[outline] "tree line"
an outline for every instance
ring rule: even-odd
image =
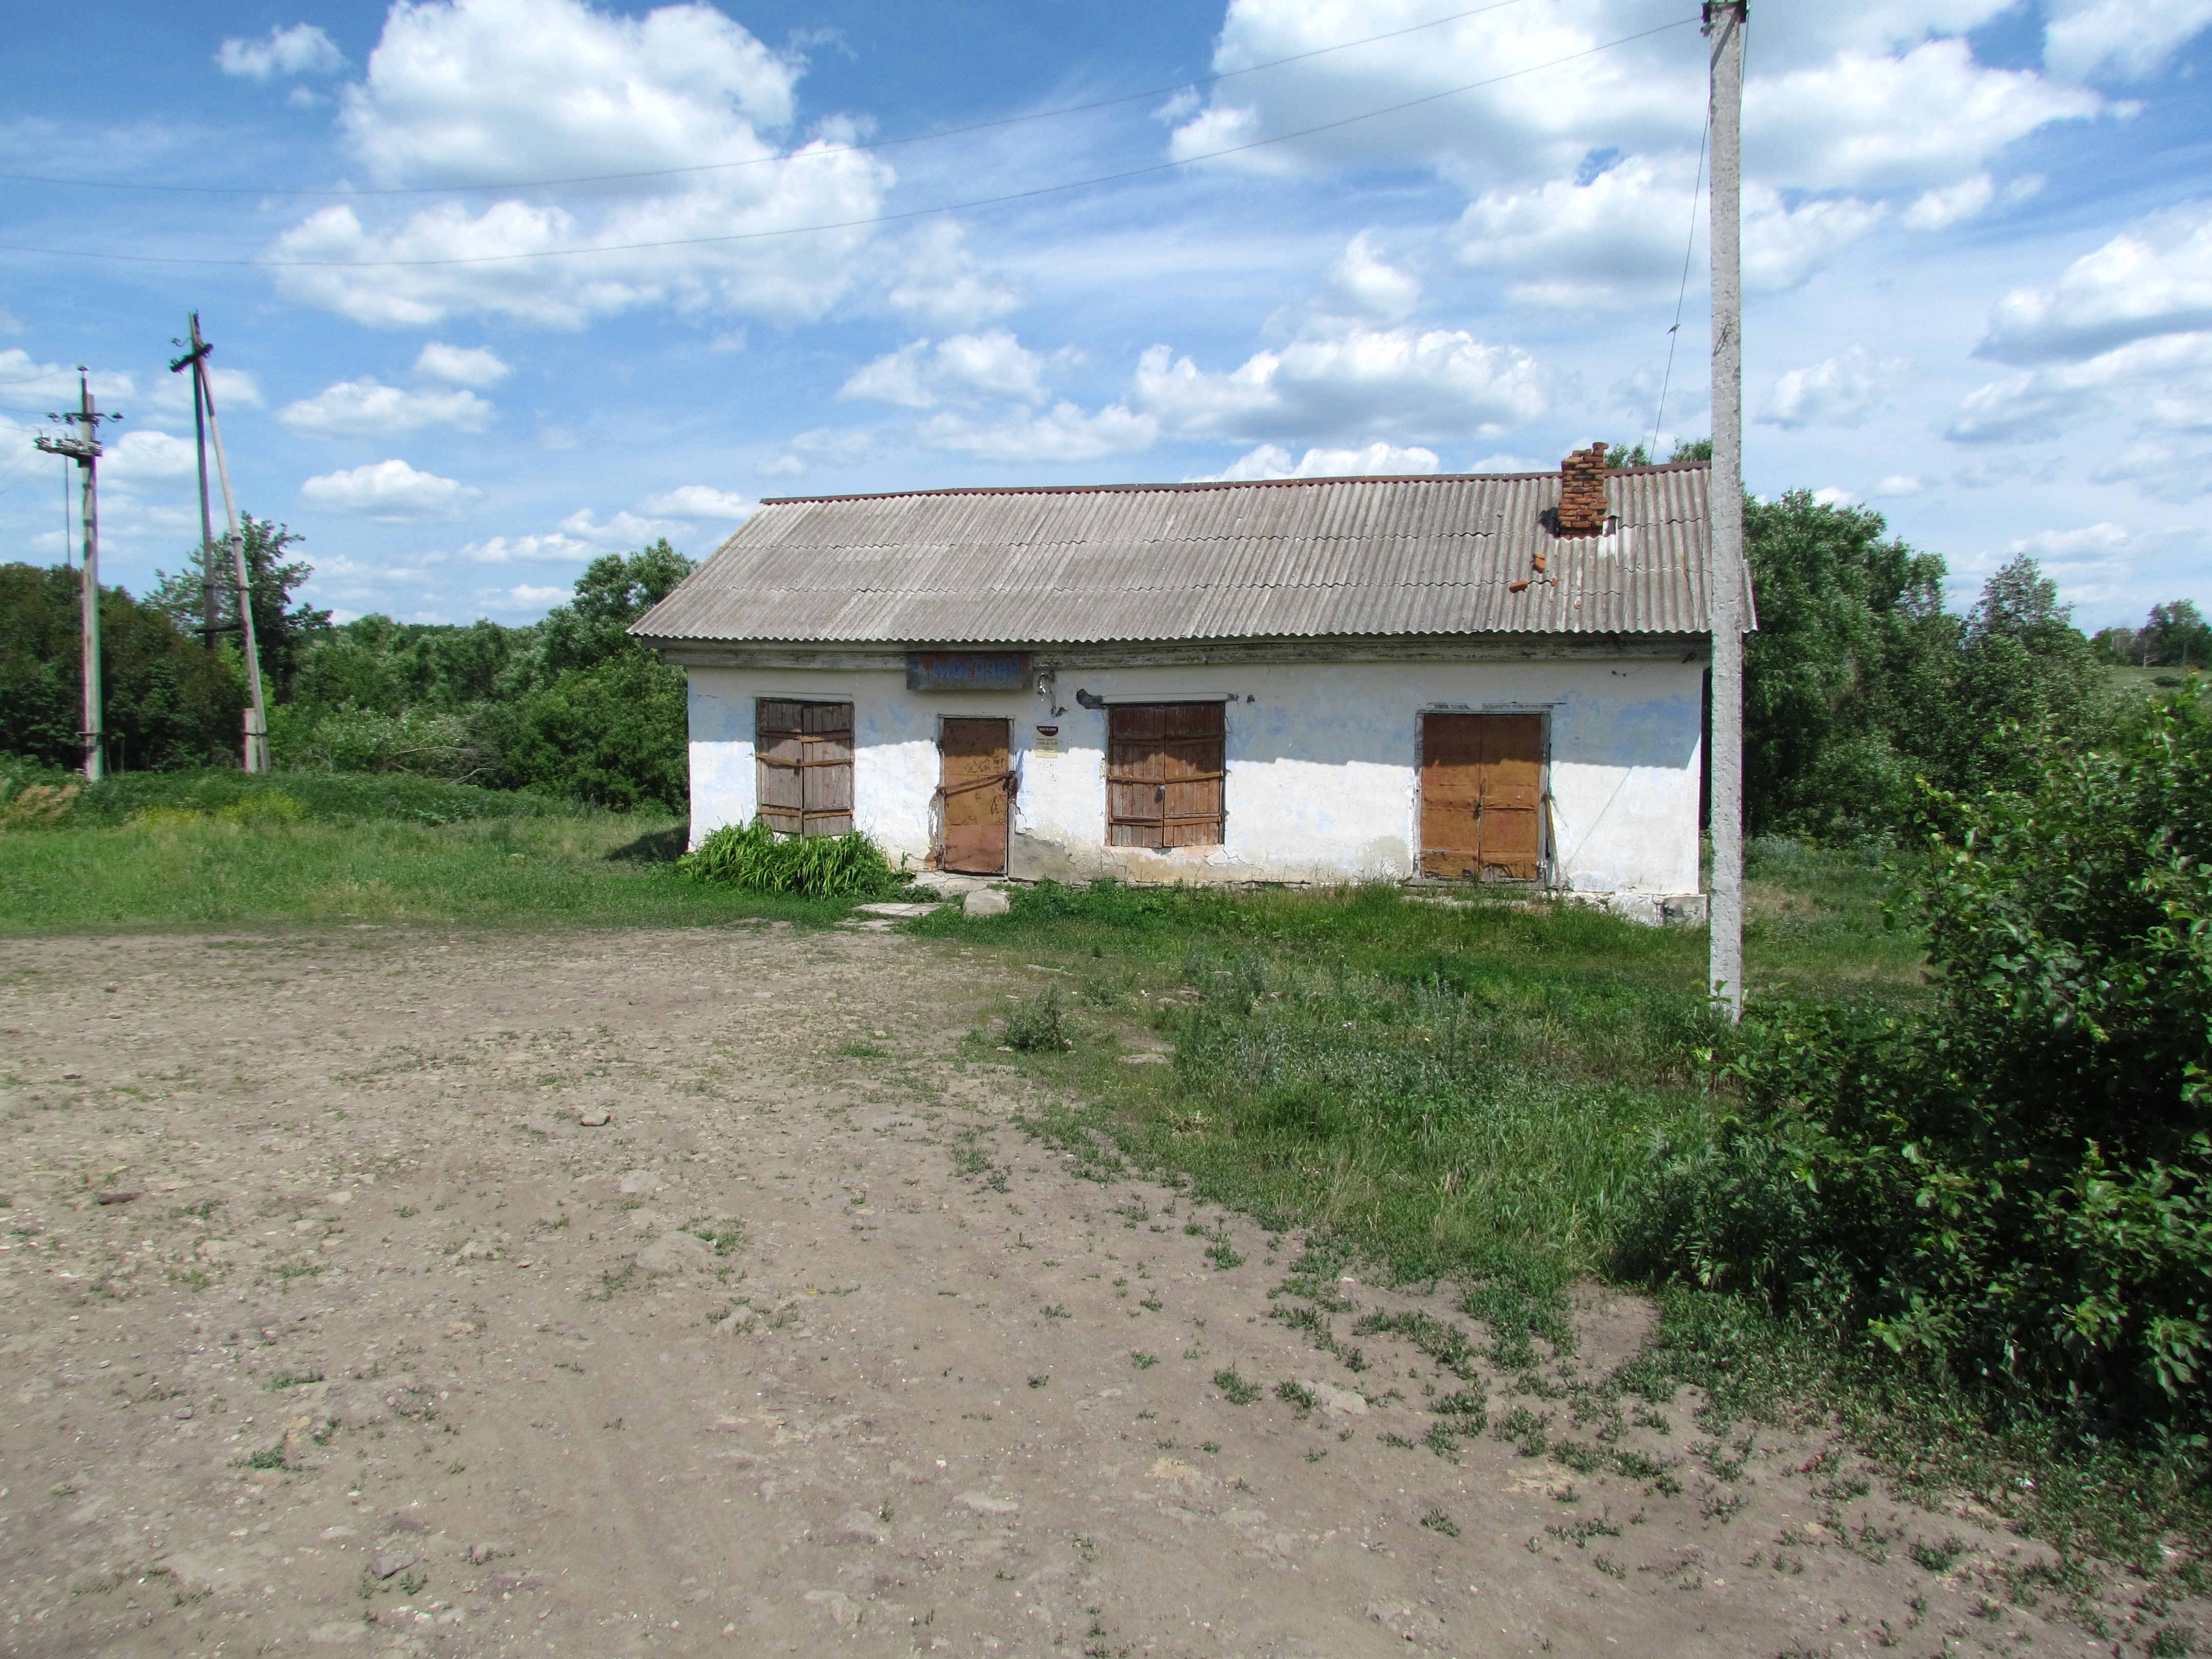
[[[1922,785],[1970,795],[2018,780],[2023,750],[2007,732],[2022,726],[2094,739],[2117,717],[2113,665],[2187,668],[2212,663],[2212,629],[2190,599],[2154,606],[2142,628],[2084,635],[2033,559],[2017,557],[1990,578],[1965,615],[1944,608],[1945,562],[1890,536],[1881,514],[1796,492],[1747,504],[1747,541],[1759,611],[1747,653],[1747,826],[1750,833],[1855,840],[1899,834],[1912,822]],[[684,680],[623,632],[693,567],[665,542],[592,561],[564,605],[526,627],[404,623],[377,614],[340,624],[297,599],[312,570],[283,525],[248,518],[246,538],[258,654],[271,705],[271,747],[280,769],[409,772],[497,787],[534,790],[617,808],[683,808],[688,795]],[[104,588],[101,602],[111,767],[144,770],[235,763],[245,689],[235,632],[203,646],[198,575],[162,575],[143,599]],[[0,566],[0,750],[52,765],[75,764],[78,720],[77,573],[20,563]]]
[[[410,773],[501,788],[525,789],[623,810],[648,806],[680,810],[687,798],[685,687],[682,672],[662,665],[623,631],[693,568],[663,539],[635,553],[604,555],[586,566],[568,602],[529,626],[409,624],[374,614],[343,624],[296,599],[313,567],[290,552],[301,538],[282,525],[248,517],[244,525],[257,649],[270,710],[271,757],[279,769]],[[200,635],[202,591],[197,574],[162,574],[142,600],[117,587],[101,591],[102,653],[111,769],[126,770],[237,764],[246,692],[233,598],[222,595],[220,622],[232,625],[210,650]],[[0,565],[0,750],[56,767],[76,763],[80,702],[79,577],[73,568]]]

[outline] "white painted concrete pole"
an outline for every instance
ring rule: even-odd
[[[1741,1019],[1743,1004],[1743,538],[1741,243],[1741,106],[1747,0],[1708,0],[1704,8],[1705,31],[1711,44],[1711,107],[1712,161],[1710,211],[1712,453],[1710,487],[1711,566],[1711,707],[1710,740],[1711,873],[1710,890],[1710,989],[1733,1023]]]
[[[98,441],[98,417],[87,380],[81,375],[80,435],[83,442],[82,522],[83,540],[81,596],[81,648],[82,654],[82,771],[88,782],[98,783],[104,778],[104,707],[100,617],[98,507],[96,470],[100,447]]]

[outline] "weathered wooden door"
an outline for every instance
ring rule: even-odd
[[[1218,701],[1112,706],[1109,710],[1109,845],[1155,848],[1221,844],[1224,839],[1224,708]]]
[[[946,718],[940,733],[941,866],[945,870],[978,874],[1004,874],[1006,869],[1011,805],[1014,779],[1010,766],[1010,721],[1000,718]]]
[[[1474,714],[1432,713],[1422,716],[1420,873],[1437,878],[1533,883],[1540,878],[1543,851],[1542,717],[1535,714]]]
[[[759,817],[772,829],[783,835],[842,836],[853,830],[853,706],[848,702],[816,702],[763,698],[756,703],[757,784]]]

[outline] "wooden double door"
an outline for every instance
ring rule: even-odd
[[[939,733],[940,778],[939,791],[940,866],[948,872],[1001,876],[1006,872],[1015,775],[1011,764],[1011,722],[1004,718],[945,718]]]
[[[1540,714],[1431,713],[1422,715],[1420,783],[1420,874],[1433,878],[1534,884],[1542,878],[1544,854],[1543,718]]]

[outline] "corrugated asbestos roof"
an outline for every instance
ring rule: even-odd
[[[647,641],[1002,645],[1195,640],[1540,633],[1704,633],[1708,631],[1708,466],[1687,464],[1612,471],[1607,483],[1615,528],[1603,537],[1561,539],[1548,528],[1559,501],[1559,473],[1328,479],[1235,483],[961,490],[769,501],[702,567],[630,629]]]

